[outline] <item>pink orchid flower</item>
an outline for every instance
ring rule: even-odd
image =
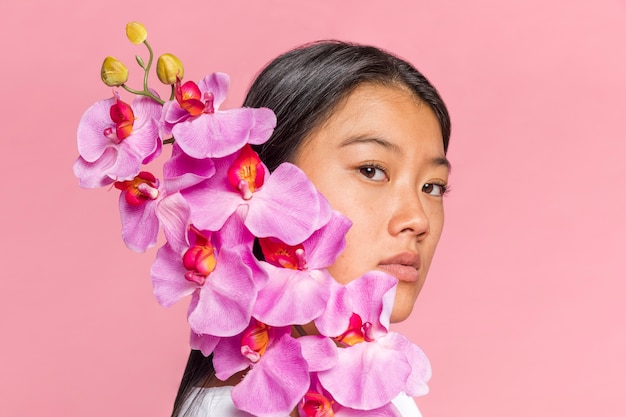
[[[158,120],[162,107],[153,100],[146,97],[135,98],[131,106],[122,101],[116,92],[115,97],[97,102],[87,109],[79,123],[77,137],[80,156],[76,161],[73,168],[81,187],[90,188],[102,187],[117,181],[131,180],[139,173],[141,165],[147,163],[159,154],[162,146],[158,133]]]
[[[206,334],[223,337],[238,334],[248,326],[257,293],[257,285],[262,285],[266,279],[264,271],[259,267],[250,249],[253,237],[235,221],[228,221],[220,232],[211,232],[197,228],[189,222],[191,214],[189,206],[180,194],[176,193],[163,199],[157,207],[157,214],[163,227],[167,242],[157,253],[151,272],[155,296],[162,305],[167,307],[186,295],[192,295],[188,316],[188,321],[192,330],[198,334]]]
[[[308,238],[311,234],[329,221],[331,214],[330,206],[300,169],[289,163],[281,164],[271,175],[256,153],[246,144],[239,153],[215,161],[216,174],[195,186],[181,192],[192,208],[192,222],[199,228],[209,230],[219,230],[227,219],[238,210],[241,214],[241,220],[253,235],[259,237],[274,237],[290,245],[298,244]]]
[[[166,161],[163,166],[163,170],[165,187],[168,193],[174,193],[196,185],[209,178],[215,174],[215,165],[212,158],[199,159],[193,158],[183,152],[178,144],[174,143],[172,149],[172,153],[171,158]]]
[[[144,252],[147,248],[155,245],[159,229],[159,221],[156,215],[156,206],[162,195],[159,189],[159,182],[153,174],[142,171],[132,180],[114,183],[115,187],[121,190],[119,202],[120,215],[122,222],[122,238],[128,248],[136,252]]]
[[[334,263],[337,257],[345,248],[345,235],[351,225],[350,221],[338,212],[334,211],[330,220],[326,225],[315,232],[301,244],[292,246],[272,237],[259,239],[265,260],[262,264],[269,277],[267,284],[260,290],[253,312],[254,316],[265,323],[276,326],[286,326],[290,324],[306,324],[314,320],[324,311],[330,292],[330,283],[333,279],[324,269]]]
[[[337,284],[333,286],[327,308],[321,317],[314,321],[321,334],[331,337],[342,347],[338,348],[338,361],[336,366],[318,373],[319,383],[342,405],[353,409],[368,410],[382,407],[403,391],[410,396],[424,395],[428,389],[426,384],[430,377],[430,365],[423,351],[400,334],[388,331],[391,312],[394,300],[397,281],[394,277],[379,271],[371,271],[344,286]],[[368,373],[364,374],[361,369],[369,369]]]
[[[373,417],[402,417],[400,413],[392,403],[385,404],[384,406],[370,410],[359,410],[346,407],[338,403],[320,384],[316,374],[312,374],[311,385],[308,391],[298,405],[299,417],[362,417],[366,416]]]
[[[232,390],[232,399],[238,409],[260,417],[284,417],[294,409],[309,387],[309,374],[306,361],[302,354],[300,343],[289,335],[291,327],[272,327],[253,319],[248,327],[241,335],[221,339],[215,348],[213,361],[217,377],[223,381],[236,373],[250,368],[242,380]]]
[[[176,99],[165,103],[161,119],[163,128],[162,135],[166,137],[173,135],[176,141],[184,152],[190,156],[199,159],[210,157],[215,158],[227,156],[235,152],[247,143],[254,144],[262,144],[270,137],[276,124],[276,117],[270,109],[264,108],[239,108],[222,111],[218,109],[225,99],[229,85],[229,78],[227,74],[221,73],[215,73],[204,78],[199,84],[189,81],[183,84],[178,80],[175,87],[175,95]]]

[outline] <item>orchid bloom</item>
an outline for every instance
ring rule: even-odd
[[[298,405],[299,417],[362,417],[366,416],[375,417],[402,417],[397,408],[390,402],[376,409],[364,410],[359,410],[346,407],[338,403],[320,384],[316,374],[312,374],[311,385],[308,391]]]
[[[333,401],[329,399],[322,394],[314,391],[309,391],[304,396],[299,407],[299,412],[301,417],[336,417],[333,408]]]
[[[115,97],[97,102],[87,109],[79,123],[77,137],[80,156],[76,161],[73,168],[81,187],[90,188],[102,187],[117,181],[130,181],[139,173],[141,165],[147,163],[161,152],[161,142],[159,138],[157,121],[161,112],[161,106],[150,98],[144,97],[136,98],[131,105],[122,101],[119,94],[115,93]]]
[[[257,237],[274,237],[290,245],[299,244],[308,238],[311,234],[329,221],[331,214],[330,206],[300,169],[289,163],[281,164],[271,175],[252,148],[247,144],[239,153],[214,161],[216,170],[214,175],[198,184],[181,192],[189,203],[192,211],[192,222],[199,228],[209,230],[219,230],[227,219],[241,207],[241,220],[252,234]]]
[[[163,126],[162,134],[164,137],[173,136],[183,151],[190,156],[198,159],[223,157],[234,153],[247,143],[254,144],[262,144],[270,137],[276,124],[276,117],[270,109],[264,108],[239,108],[222,111],[218,109],[225,99],[229,85],[229,78],[227,74],[221,73],[215,73],[204,78],[200,83],[195,84],[192,80],[182,84],[179,78],[175,86],[175,99],[164,104],[161,121]]]
[[[428,389],[426,383],[430,377],[430,365],[424,353],[415,345],[399,334],[388,331],[394,300],[397,281],[394,277],[379,271],[371,271],[344,286],[337,284],[333,286],[327,308],[320,318],[314,321],[321,334],[331,337],[339,344],[337,365],[327,370],[318,372],[318,377],[321,384],[333,397],[336,401],[346,407],[363,410],[369,410],[382,407],[403,391],[410,396],[424,395]],[[363,373],[362,369],[368,369],[367,374]]]
[[[271,327],[253,318],[249,325],[240,335],[220,339],[215,348],[213,361],[217,378],[224,381],[238,372],[250,368],[243,379],[232,390],[232,399],[238,409],[260,417],[283,417],[292,411],[306,392],[309,385],[309,375],[307,362],[303,356],[300,343],[289,335],[291,327]]]
[[[260,238],[259,242],[266,262],[261,264],[269,275],[268,283],[260,290],[254,310],[254,315],[265,322],[277,326],[285,326],[291,324],[305,324],[311,322],[324,311],[330,292],[330,283],[333,279],[324,269],[332,265],[345,246],[345,235],[352,223],[338,212],[334,211],[330,220],[326,225],[315,232],[301,244],[290,246],[275,238]]]
[[[220,232],[212,232],[201,229],[190,223],[190,207],[179,192],[164,198],[157,207],[157,214],[162,224],[168,242],[158,250],[151,272],[155,296],[162,305],[169,306],[184,296],[192,295],[188,316],[188,321],[192,330],[196,333],[223,337],[237,334],[247,327],[258,290],[257,286],[264,282],[265,273],[259,267],[250,250],[253,237],[235,221],[228,221]]]
[[[153,174],[142,171],[132,180],[120,182],[115,182],[114,186],[122,191],[120,195],[119,204],[120,215],[122,222],[122,238],[126,245],[132,250],[136,252],[144,252],[147,248],[155,245],[159,229],[159,223],[156,213],[156,206],[161,195],[159,188],[159,182]]]
[[[196,185],[215,174],[215,164],[211,158],[199,159],[193,158],[184,153],[180,148],[177,143],[173,143],[172,156],[163,165],[164,182],[167,193],[174,193]]]

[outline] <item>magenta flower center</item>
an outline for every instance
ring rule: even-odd
[[[248,200],[252,198],[252,194],[262,186],[264,182],[265,170],[257,153],[248,144],[243,147],[240,153],[231,166],[228,171],[228,180],[232,187],[241,193],[243,199]]]
[[[254,319],[252,322],[244,332],[241,341],[241,353],[253,363],[258,362],[263,354],[265,353],[270,341],[269,331],[271,327]]]
[[[346,331],[333,339],[340,345],[345,347],[354,345],[366,341],[370,342],[374,340],[369,336],[372,325],[370,322],[363,323],[361,318],[357,313],[353,313],[350,319],[348,327]]]
[[[108,139],[117,144],[132,134],[135,117],[133,111],[130,105],[120,100],[119,95],[116,94],[116,102],[110,107],[110,116],[115,126],[106,128],[103,133]]]
[[[175,97],[180,106],[188,112],[192,116],[197,116],[203,114],[210,114],[214,113],[214,95],[210,92],[205,92],[203,95],[197,84],[192,81],[188,81],[181,85],[180,80],[177,80],[175,87]]]
[[[213,247],[208,238],[192,225],[190,225],[190,231],[194,233],[196,237],[194,245],[187,250],[183,256],[183,264],[186,270],[185,277],[188,281],[194,282],[203,286],[207,278],[215,268],[216,264],[216,259]]]
[[[313,391],[309,391],[302,400],[302,410],[306,417],[334,417],[334,412],[332,408],[333,401],[330,400],[323,395],[319,393]]]
[[[259,241],[261,247],[266,261],[271,264],[279,267],[297,270],[305,270],[307,266],[306,264],[305,253],[303,245],[290,246],[275,238],[260,238]]]
[[[125,194],[125,199],[128,204],[132,206],[139,206],[144,204],[148,201],[157,199],[159,193],[158,188],[158,181],[154,176],[154,175],[148,172],[142,171],[132,180],[120,182],[115,182],[114,186],[118,189],[122,190]]]

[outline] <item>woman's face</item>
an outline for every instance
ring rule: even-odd
[[[345,284],[371,270],[381,270],[398,278],[399,283],[391,320],[396,323],[407,318],[425,281],[444,223],[443,195],[448,179],[449,165],[445,157],[439,123],[429,106],[417,100],[414,95],[403,89],[372,84],[363,84],[347,97],[324,124],[307,137],[298,151],[294,161],[308,176],[333,207],[354,222],[346,237],[346,249],[328,270],[337,281]]]

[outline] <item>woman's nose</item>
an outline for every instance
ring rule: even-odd
[[[430,224],[429,219],[422,203],[418,195],[414,193],[409,199],[406,194],[396,202],[389,224],[389,232],[393,235],[412,235],[418,238],[418,240],[422,240],[430,233]]]

